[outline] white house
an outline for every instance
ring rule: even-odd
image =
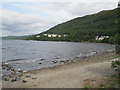
[[[35,36],[38,37],[40,37],[40,35]]]
[[[102,40],[106,38],[103,36],[102,36],[98,38],[98,40]]]
[[[106,36],[106,38],[109,38],[109,36]]]
[[[43,34],[43,36],[47,36],[49,34]]]
[[[99,36],[97,36],[96,35],[95,40],[99,40]]]
[[[58,37],[62,37],[62,35],[58,35]]]
[[[69,35],[65,34],[62,36],[66,37]]]
[[[58,34],[43,34],[43,36],[52,37],[62,37],[62,35]],[[69,35],[65,34],[64,33],[63,37],[67,37]]]
[[[52,37],[57,37],[57,34],[52,34]]]
[[[52,35],[50,34],[48,34],[48,37],[52,37]]]
[[[109,38],[109,36],[96,36],[96,38],[94,39],[98,40],[102,40],[106,38]]]

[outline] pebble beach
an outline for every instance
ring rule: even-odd
[[[95,86],[100,83],[102,82],[106,82],[107,84],[107,79],[110,75],[114,75],[116,73],[111,66],[111,62],[115,60],[119,60],[116,57],[115,53],[105,53],[103,54],[94,56],[86,57],[88,58],[83,58],[83,60],[78,60],[75,62],[68,63],[63,65],[60,65],[52,67],[40,69],[28,71],[29,72],[22,72],[18,74],[14,74],[6,76],[3,76],[2,85],[3,88],[83,88],[88,85],[92,85]]]

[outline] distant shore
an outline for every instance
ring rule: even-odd
[[[3,88],[83,88],[87,85],[91,85],[95,86],[99,85],[97,84],[102,82],[104,83],[106,82],[107,84],[107,79],[110,75],[114,75],[116,73],[111,67],[111,62],[112,60],[116,60],[116,54],[111,52],[112,53],[106,53],[94,56],[91,56],[87,58],[82,58],[82,60],[75,61],[75,62],[57,66],[43,69],[37,70],[32,70],[25,73],[13,75],[5,77],[5,80],[2,80],[3,84]],[[92,80],[92,84],[91,82]]]

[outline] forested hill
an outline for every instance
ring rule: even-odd
[[[120,8],[115,8],[117,9],[102,11],[96,14],[88,15],[83,17],[79,17],[74,19],[60,24],[55,26],[44,32],[37,35],[32,36],[28,38],[25,39],[41,40],[49,40],[53,41],[51,40],[62,41],[94,41],[96,36],[108,36],[110,37],[115,36],[118,31],[118,9],[120,12]]]

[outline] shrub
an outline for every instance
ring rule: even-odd
[[[112,61],[111,66],[111,67],[115,69],[115,71],[118,71],[118,76],[120,79],[120,61]]]
[[[120,54],[120,45],[116,45],[116,53],[119,54]]]

